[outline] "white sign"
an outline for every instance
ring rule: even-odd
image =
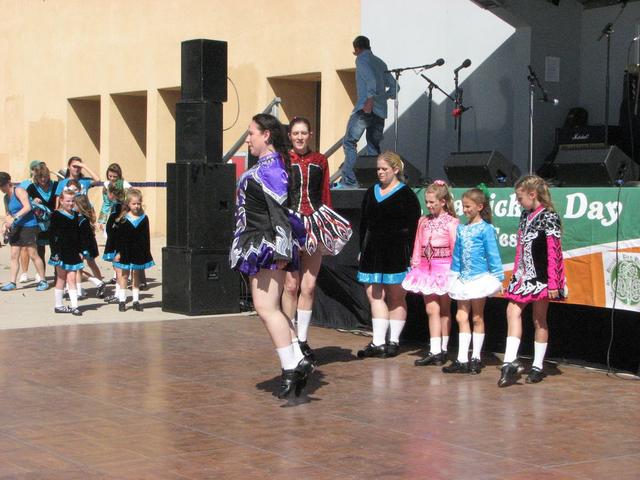
[[[602,256],[603,260],[604,282],[606,297],[606,308],[614,308],[614,295],[615,297],[615,308],[620,309],[640,312],[640,253],[627,253],[619,252],[616,259],[616,252],[603,252]]]

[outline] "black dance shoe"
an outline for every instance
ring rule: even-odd
[[[427,366],[431,365],[442,366],[445,361],[445,357],[444,357],[443,353],[434,354],[430,352],[422,358],[415,360],[414,365],[417,366]]]
[[[138,302],[133,302],[133,304],[132,306],[134,311],[136,311],[140,312],[144,311],[143,305]]]
[[[470,369],[469,368],[469,362],[460,362],[456,360],[449,365],[442,368],[442,373],[469,373]]]
[[[395,342],[389,342],[386,346],[386,357],[394,357],[398,355],[399,353],[399,343]]]
[[[469,373],[473,375],[477,375],[481,373],[481,369],[484,367],[480,359],[474,358],[472,358],[469,365]]]
[[[546,376],[542,370],[537,368],[538,367],[533,367],[530,371],[525,380],[525,382],[529,384],[533,384],[541,382],[545,376]]]
[[[81,311],[77,308],[72,308],[71,310],[71,314],[74,316],[82,316],[82,311]]]
[[[294,369],[290,370],[282,370],[282,381],[278,389],[277,394],[277,398],[282,399],[287,398],[291,392],[295,390],[298,382],[299,378],[298,372]]]
[[[126,303],[124,302],[119,302],[119,309],[118,307],[119,312],[125,312],[126,310]]]
[[[501,376],[498,382],[498,386],[502,388],[515,384],[519,378],[521,373],[523,369],[520,363],[516,361],[510,363],[504,364],[501,369]]]
[[[373,343],[369,343],[365,348],[357,352],[357,357],[362,358],[373,357],[386,358],[387,354],[386,349],[386,345],[384,344],[376,347]]]
[[[315,362],[315,356],[313,351],[309,346],[307,341],[298,341],[299,345],[303,355],[307,358],[311,360],[313,362]]]
[[[106,284],[103,282],[97,286],[96,291],[96,297],[99,298],[104,298],[105,296],[105,292]]]

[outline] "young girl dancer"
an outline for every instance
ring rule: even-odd
[[[406,294],[401,285],[410,266],[411,251],[421,210],[418,200],[413,191],[402,182],[404,165],[399,155],[393,152],[387,151],[378,156],[377,163],[377,172],[379,183],[369,188],[363,199],[360,229],[360,239],[361,251],[357,276],[358,281],[365,284],[366,292],[371,307],[373,334],[372,342],[356,353],[359,358],[372,357],[393,357],[399,353],[399,339],[406,321]],[[389,342],[386,344],[386,336],[389,329]]]
[[[95,260],[99,255],[98,247],[95,235],[95,229],[96,215],[87,195],[76,195],[75,200],[76,209],[80,215],[79,222],[81,231],[82,249],[83,257],[92,272],[94,276],[89,276],[81,269],[80,275],[76,280],[79,287],[82,281],[82,274],[88,277],[88,279],[96,288],[96,295],[99,299],[104,297],[105,284],[102,280],[102,275],[98,266]]]
[[[252,155],[258,157],[258,163],[240,176],[236,197],[236,227],[230,253],[230,267],[249,276],[254,306],[268,333],[279,357],[282,370],[282,381],[276,396],[286,398],[293,392],[299,396],[306,384],[308,375],[314,370],[313,363],[303,355],[298,343],[292,341],[293,325],[282,309],[281,302],[285,279],[285,271],[297,270],[299,265],[298,246],[295,241],[294,229],[287,211],[288,195],[288,176],[287,172],[288,154],[285,144],[284,129],[276,118],[267,114],[259,114],[254,116],[249,126],[246,142]]]
[[[548,340],[547,312],[550,300],[561,300],[566,298],[564,267],[561,243],[562,228],[559,215],[555,212],[548,186],[542,178],[534,175],[522,177],[515,185],[516,198],[523,208],[518,229],[516,252],[512,277],[504,297],[510,300],[507,307],[508,332],[505,355],[498,385],[503,388],[516,382],[521,369],[516,360],[522,334],[522,313],[528,303],[532,304],[535,332],[533,365],[526,379],[526,383],[538,383],[544,378],[543,363]]]
[[[331,209],[331,199],[329,185],[330,175],[326,157],[318,152],[313,152],[308,145],[311,135],[310,123],[306,118],[296,117],[290,122],[289,136],[293,149],[289,152],[291,164],[289,181],[290,207],[302,218],[306,233],[306,241],[301,253],[301,266],[300,271],[287,272],[282,300],[283,311],[292,320],[297,317],[297,336],[293,341],[298,341],[303,354],[313,359],[313,352],[307,343],[307,334],[311,319],[316,282],[323,255],[337,255],[348,241],[352,233],[350,223]]]
[[[122,204],[125,199],[125,192],[122,181],[117,181],[110,184],[108,188],[108,195],[111,202],[111,212],[108,218],[105,228],[105,233],[107,237],[105,244],[103,255],[103,260],[109,262],[113,262],[116,254],[117,236],[118,230],[116,220],[120,215],[122,208]],[[119,292],[120,288],[119,283],[120,270],[114,267],[115,291],[113,295],[105,297],[105,302],[110,303],[119,303]]]
[[[430,347],[427,355],[413,363],[417,366],[442,365],[445,361],[450,328],[450,314],[451,302],[447,292],[452,255],[456,237],[456,229],[459,223],[453,205],[453,199],[445,182],[441,180],[437,180],[425,190],[425,201],[429,214],[419,219],[411,262],[412,269],[402,283],[403,289],[424,295],[424,301],[428,317],[430,340]]]
[[[450,365],[443,367],[443,373],[464,373],[479,374],[481,370],[481,350],[485,335],[484,322],[484,309],[486,297],[499,292],[502,287],[501,282],[504,278],[503,268],[498,248],[495,228],[491,224],[491,214],[488,191],[484,191],[479,188],[472,188],[464,193],[462,199],[463,211],[468,220],[467,225],[458,225],[451,269],[452,281],[449,287],[449,296],[457,301],[458,310],[455,317],[459,327],[459,347],[457,359]],[[469,321],[469,315],[472,315],[473,327],[473,349],[471,363],[468,359],[468,350],[472,337]]]
[[[126,312],[126,289],[130,270],[132,274],[132,282],[133,310],[142,312],[143,308],[139,301],[140,272],[155,265],[150,250],[150,234],[149,221],[142,207],[142,193],[137,189],[132,188],[127,191],[125,202],[117,221],[116,249],[117,253],[114,258],[114,267],[120,269],[119,311]]]
[[[104,231],[108,220],[112,212],[114,203],[109,194],[109,186],[119,181],[125,191],[131,187],[131,185],[123,179],[123,174],[120,165],[116,163],[111,163],[106,170],[106,176],[107,180],[103,183],[102,196],[103,202],[97,222],[99,226],[100,230]]]
[[[82,246],[78,212],[74,211],[75,201],[75,194],[71,191],[64,189],[58,199],[60,208],[53,212],[49,229],[50,237],[51,258],[48,263],[55,267],[56,275],[55,292],[55,313],[70,313],[76,316],[81,316],[82,312],[78,309],[78,296],[76,288],[77,272],[82,269],[84,265],[81,256]],[[71,307],[63,306],[63,299],[65,282],[67,286]]]

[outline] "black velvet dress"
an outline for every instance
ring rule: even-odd
[[[116,248],[117,254],[121,256],[118,261],[113,262],[114,267],[126,270],[145,270],[155,265],[152,256],[150,248],[150,231],[148,218],[145,213],[135,219],[132,215],[127,214],[123,219],[117,222]]]
[[[79,219],[82,253],[85,259],[93,259],[98,258],[99,252],[94,230],[89,219],[81,214]]]
[[[362,217],[360,227],[360,259],[357,279],[363,283],[400,284],[406,275],[409,268],[413,245],[421,210],[417,197],[411,189],[401,182],[396,188],[384,196],[380,195],[380,186],[376,184],[368,189],[362,202]]]
[[[80,256],[82,249],[81,237],[78,214],[74,212],[70,214],[59,210],[53,212],[49,229],[50,237],[51,258],[48,263],[53,266],[59,267],[64,270],[71,271],[76,271],[83,268],[84,264]]]
[[[107,238],[104,249],[103,260],[113,262],[116,252],[118,226],[116,222],[117,217],[120,215],[121,209],[121,204],[115,202],[112,206],[111,213],[108,218],[105,228]]]

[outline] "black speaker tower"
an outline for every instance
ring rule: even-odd
[[[229,266],[228,255],[233,229],[235,178],[235,165],[222,163],[222,104],[227,98],[227,42],[198,39],[181,42],[181,98],[176,107],[176,164],[167,164],[167,246],[163,250],[163,264],[162,307],[163,311],[192,315],[235,313],[240,311],[240,277]]]

